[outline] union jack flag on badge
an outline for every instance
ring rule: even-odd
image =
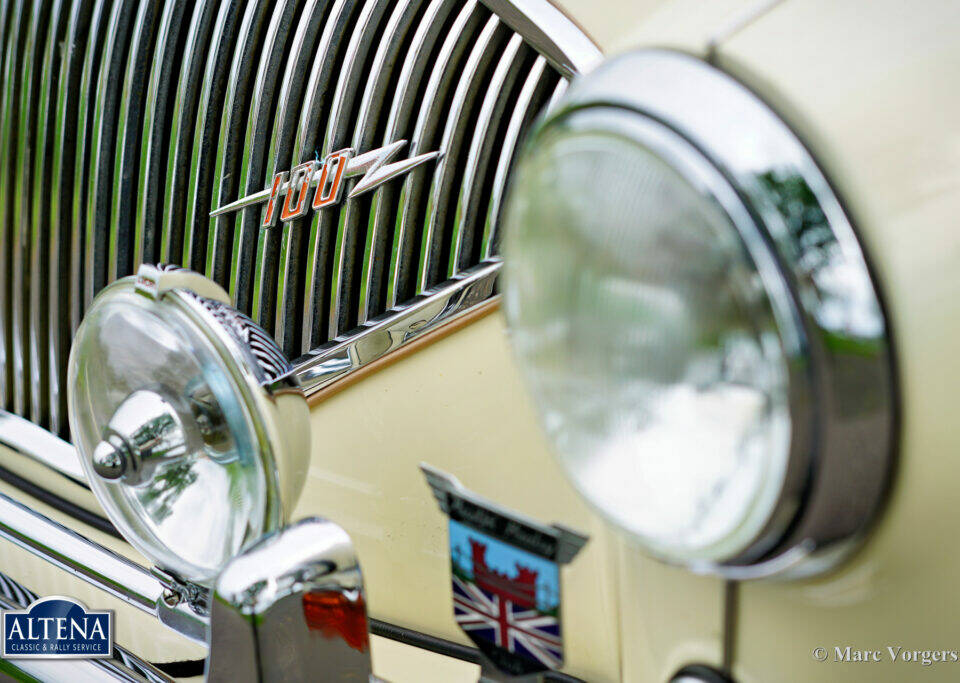
[[[561,616],[560,565],[571,561],[587,540],[585,536],[558,525],[548,526],[500,508],[468,491],[452,476],[425,465],[421,466],[442,510],[449,515],[449,534],[453,604],[456,622],[492,665],[509,676],[525,676],[562,667],[564,657]]]

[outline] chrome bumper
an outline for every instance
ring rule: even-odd
[[[84,537],[0,493],[0,536],[92,585],[157,618],[165,626],[208,647],[205,675],[208,680],[254,681],[271,680],[373,680],[369,654],[369,640],[360,568],[349,536],[334,523],[312,517],[266,537],[226,565],[211,592],[141,566]],[[127,680],[170,680],[163,673],[146,664],[138,670],[136,658],[120,649],[120,654],[129,657],[126,668],[116,660],[78,660],[51,662],[47,660],[3,661],[3,666],[15,666],[27,675],[43,679],[63,678],[65,665],[80,675]],[[20,608],[8,598],[0,597],[0,608]],[[50,673],[55,663],[57,674]]]

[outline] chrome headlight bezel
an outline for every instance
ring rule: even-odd
[[[793,130],[753,93],[729,75],[695,57],[664,50],[644,50],[616,57],[576,82],[531,135],[527,144],[531,150],[545,132],[563,125],[598,125],[612,128],[649,149],[722,207],[746,244],[757,243],[756,253],[768,252],[784,283],[781,291],[767,293],[785,316],[795,317],[797,338],[782,340],[790,371],[791,438],[789,464],[778,503],[765,528],[741,554],[721,562],[691,560],[680,562],[695,570],[741,579],[789,572],[796,575],[815,573],[833,565],[853,548],[877,515],[889,484],[894,456],[897,418],[893,356],[887,319],[876,282],[850,220],[830,183]],[[776,193],[782,179],[801,181],[822,221],[816,243],[801,239],[796,229],[803,222]],[[856,364],[855,381],[841,374],[852,358]],[[507,312],[511,317],[508,251]]]

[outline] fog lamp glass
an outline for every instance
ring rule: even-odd
[[[717,194],[726,187],[718,173],[692,148],[656,124],[601,108],[573,113],[542,128],[519,162],[506,214],[505,301],[514,344],[548,434],[564,468],[587,500],[621,527],[635,535],[653,554],[675,561],[727,562],[755,546],[773,520],[790,461],[791,431],[789,349],[798,342],[784,283],[765,243],[737,228]]]
[[[267,376],[236,326],[260,329],[222,303],[180,288],[163,293],[139,286],[129,277],[105,289],[93,303],[77,333],[70,356],[69,395],[71,428],[91,487],[117,527],[131,543],[160,566],[190,580],[208,581],[239,551],[282,523],[278,452],[292,445],[277,441],[277,415],[271,412]],[[283,373],[283,355],[274,347],[276,374]],[[306,415],[306,406],[293,410],[295,421]],[[294,429],[308,435],[308,426],[301,421]]]

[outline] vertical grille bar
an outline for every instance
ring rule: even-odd
[[[400,72],[382,140],[385,145],[397,140],[410,138],[410,126],[420,90],[424,87],[424,77],[428,72],[427,67],[456,4],[455,0],[432,0],[426,11],[414,36]],[[385,244],[382,250],[368,249],[363,284],[371,292],[375,287],[375,280],[382,278],[378,272],[385,272],[385,295],[384,308],[392,308],[397,304],[398,274],[390,265],[401,261],[397,251],[403,242],[402,236],[395,235],[393,230],[396,213],[396,200],[402,180],[398,179],[386,184],[374,191],[371,201],[371,226],[368,241],[382,237]],[[366,305],[361,307],[358,325],[374,315],[372,294],[365,298]]]
[[[244,164],[243,153],[251,101],[256,84],[255,80],[265,33],[268,27],[270,5],[259,0],[251,0],[246,13],[231,71],[230,86],[231,105],[224,112],[225,117],[221,130],[221,142],[217,157],[222,159],[222,170],[219,178],[221,186],[220,197],[227,201],[235,199],[243,186],[242,181]],[[235,215],[217,218],[216,230],[230,230],[233,234],[229,282],[231,296],[241,310],[249,311],[258,227],[237,219]]]
[[[321,157],[350,144],[351,123],[357,97],[357,84],[361,81],[370,52],[381,35],[377,29],[389,5],[386,0],[366,0],[346,51],[332,103],[321,152]],[[327,234],[336,231],[332,264],[317,264],[327,268],[330,275],[328,334],[331,338],[338,335],[346,315],[346,308],[350,302],[343,295],[341,283],[351,278],[353,265],[349,257],[355,247],[356,235],[346,231],[343,212],[337,207],[329,207],[317,212],[313,221],[319,223],[318,231]]]
[[[70,230],[72,209],[69,198],[73,193],[78,133],[76,126],[79,105],[76,93],[79,88],[83,70],[83,60],[93,4],[92,0],[75,0],[70,8],[66,34],[60,54],[59,75],[57,85],[55,129],[52,138],[52,161],[50,203],[50,239],[49,286],[47,295],[50,362],[51,432],[67,436],[66,394],[62,385],[66,377],[66,365],[75,313],[74,304],[77,297],[74,262],[78,259],[79,242],[74,242],[74,231]]]
[[[481,244],[481,259],[485,260],[491,258],[498,250],[499,236],[497,232],[507,177],[516,154],[521,134],[529,125],[540,108],[537,104],[543,102],[550,91],[552,80],[546,68],[546,60],[542,57],[538,57],[529,71],[509,119],[495,170],[489,208],[486,213]]]
[[[474,245],[476,226],[485,213],[480,199],[489,188],[487,183],[488,167],[495,144],[500,141],[495,130],[513,94],[514,86],[528,57],[523,47],[522,37],[514,34],[505,48],[484,96],[472,134],[453,220],[452,243],[446,277],[453,277],[477,261]]]
[[[9,208],[13,200],[13,187],[15,180],[15,172],[12,155],[6,154],[0,159],[0,401],[5,408],[15,408],[14,392],[13,341],[11,283],[13,253],[12,234],[12,219]],[[3,150],[11,150],[16,134],[17,119],[15,111],[15,78],[19,55],[18,38],[22,33],[18,30],[22,14],[22,0],[13,0],[4,3],[3,67],[0,76],[0,143]]]
[[[426,88],[409,146],[411,155],[440,148],[438,131],[450,100],[452,87],[459,73],[459,65],[467,52],[476,41],[477,33],[490,17],[489,12],[471,0],[466,4],[456,20],[438,54]],[[420,259],[415,246],[420,241],[423,210],[422,201],[425,185],[429,179],[428,170],[420,167],[407,174],[398,201],[396,229],[390,267],[392,280],[389,284],[388,301],[402,301],[413,296],[419,283],[416,273]]]
[[[449,237],[443,228],[450,218],[450,198],[456,185],[458,167],[462,162],[464,142],[469,128],[475,120],[470,113],[483,86],[485,76],[496,55],[500,54],[509,34],[498,18],[494,16],[489,20],[468,59],[457,87],[447,118],[440,146],[444,151],[444,157],[438,162],[431,186],[427,206],[427,222],[422,241],[418,279],[419,290],[425,290],[443,280],[440,269],[444,242]]]
[[[56,193],[51,183],[52,148],[42,142],[54,137],[57,100],[55,96],[59,76],[58,49],[66,30],[69,13],[62,11],[62,0],[54,0],[50,10],[50,17],[43,42],[43,55],[40,68],[38,100],[36,110],[36,124],[33,137],[33,166],[32,177],[36,185],[32,193],[30,272],[30,338],[31,363],[36,381],[31,414],[40,425],[53,429],[59,429],[58,420],[52,419],[53,407],[58,404],[59,382],[51,373],[53,347],[50,346],[50,322],[46,309],[51,273],[48,269],[50,264],[51,246],[49,197]]]
[[[41,364],[39,346],[44,335],[30,309],[32,289],[47,283],[31,282],[33,253],[40,248],[39,234],[35,243],[32,230],[33,192],[40,189],[35,176],[33,160],[38,151],[32,125],[38,115],[41,72],[38,67],[42,60],[43,44],[41,27],[45,27],[51,4],[42,0],[34,0],[26,33],[20,79],[20,124],[16,156],[17,180],[15,185],[14,212],[15,243],[18,252],[13,264],[13,286],[10,293],[14,301],[14,366],[20,381],[20,390],[15,396],[20,399],[19,409],[37,423],[42,424],[46,410],[46,392],[47,368],[45,354]]]
[[[262,189],[267,180],[267,171],[276,165],[270,155],[274,150],[271,141],[276,111],[276,100],[279,83],[294,27],[294,17],[299,16],[303,4],[288,0],[276,4],[267,34],[257,74],[249,121],[247,125],[247,137],[244,155],[244,171],[246,175],[241,181],[245,195]],[[280,233],[276,230],[260,230],[261,212],[258,206],[241,212],[242,232],[256,236],[257,245],[254,272],[251,278],[251,316],[267,329],[272,329],[276,280],[265,275],[265,263],[271,263],[270,273],[275,274],[276,261],[279,256]]]
[[[120,103],[129,47],[135,19],[134,6],[121,0],[115,0],[109,19],[103,62],[98,81],[90,165],[91,181],[88,188],[87,211],[87,241],[85,282],[87,306],[97,292],[108,283],[113,271],[110,256],[118,257],[110,217],[114,180],[114,167],[117,150]]]
[[[304,99],[312,61],[317,52],[328,10],[332,9],[333,3],[310,0],[304,8],[291,48],[280,91],[269,157],[273,160],[272,174],[275,174],[307,160],[305,152],[297,148],[299,140],[300,104]],[[302,301],[300,296],[303,286],[303,253],[306,242],[303,230],[287,222],[282,228],[277,279],[277,298],[273,333],[277,342],[287,355],[294,356],[299,353],[299,342],[302,326]],[[265,268],[257,275],[264,278],[269,277],[269,269]]]
[[[171,111],[171,100],[175,92],[176,75],[180,64],[181,51],[186,34],[184,20],[187,4],[186,0],[173,0],[163,6],[156,41],[156,52],[149,75],[140,144],[141,150],[136,194],[132,201],[136,206],[133,233],[133,271],[143,262],[154,263],[159,260],[159,235],[157,230],[164,220],[161,211],[165,177],[164,167],[168,158],[169,115]]]
[[[112,202],[109,220],[108,281],[113,281],[133,270],[134,254],[134,234],[142,148],[141,141],[144,124],[149,67],[154,60],[154,52],[157,34],[157,23],[161,16],[159,3],[148,2],[140,4],[133,25],[130,45],[119,102],[119,116],[116,129],[117,149],[114,162],[112,188]]]
[[[350,271],[351,275],[335,281],[334,302],[342,302],[341,327],[353,327],[359,317],[352,314],[354,303],[362,310],[380,309],[379,284],[365,267],[375,253],[382,259],[382,241],[374,224],[362,240],[361,233],[368,223],[370,199],[369,195],[346,200],[342,210],[341,229],[337,236],[341,266],[336,271]],[[360,152],[376,147],[377,134],[385,117],[381,105],[393,80],[393,66],[406,42],[408,35],[424,4],[419,0],[399,0],[384,29],[380,45],[371,63],[355,121],[352,147]],[[348,180],[344,195],[348,194],[359,179]],[[358,264],[359,248],[369,255]],[[357,283],[354,276],[359,274],[360,278]]]
[[[221,0],[219,7],[213,2],[199,2],[195,5],[185,43],[185,54],[180,71],[172,118],[173,125],[169,137],[167,172],[164,188],[163,203],[166,208],[160,235],[159,260],[171,263],[183,263],[184,242],[183,235],[185,222],[190,220],[190,207],[195,195],[198,182],[191,182],[195,157],[195,136],[200,126],[209,125],[207,118],[203,116],[205,97],[215,82],[208,73],[212,64],[223,63],[221,55],[232,54],[233,41],[227,49],[222,43],[230,33],[231,19],[238,4],[235,0]],[[216,119],[223,113],[218,109]]]
[[[352,21],[353,13],[363,7],[358,0],[338,0],[322,36],[307,88],[307,99],[304,107],[299,129],[297,151],[301,159],[314,155],[320,157],[322,140],[319,125],[328,118],[331,105],[333,86],[346,51],[348,33],[346,28]],[[330,235],[321,232],[319,221],[311,218],[295,220],[290,229],[308,232],[305,263],[302,351],[306,351],[324,341],[323,332],[325,318],[322,307],[323,297],[328,281],[325,265],[331,250]]]
[[[77,116],[78,143],[76,151],[74,180],[72,198],[72,253],[76,256],[71,261],[71,328],[75,332],[92,295],[86,284],[88,270],[86,253],[89,247],[86,238],[87,232],[86,189],[90,183],[90,160],[93,154],[95,122],[94,116],[96,96],[95,84],[98,80],[106,34],[105,27],[109,9],[106,0],[95,0],[90,22],[90,34],[94,38],[87,41],[79,92],[80,106]]]

